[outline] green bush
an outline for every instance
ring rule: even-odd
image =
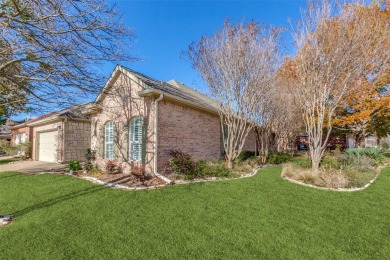
[[[5,140],[0,140],[0,153],[5,153],[7,155],[12,156],[17,155],[17,154],[19,150],[18,146],[16,146],[12,145],[9,141]]]
[[[238,157],[237,160],[240,161],[244,161],[251,158],[255,156],[255,152],[254,151],[250,151],[246,150],[244,151],[242,151]]]
[[[268,163],[273,164],[280,164],[288,161],[292,159],[291,158],[290,154],[286,153],[270,153],[268,156],[267,161]]]
[[[203,175],[209,177],[233,177],[236,175],[230,169],[226,167],[226,163],[224,161],[216,160],[214,161],[212,161],[205,164],[203,170]]]
[[[379,162],[382,162],[383,158],[383,154],[381,150],[378,148],[358,148],[356,149],[348,149],[344,151],[343,155],[347,157],[365,156],[373,159]]]
[[[335,169],[339,169],[341,166],[341,165],[339,161],[336,157],[332,156],[326,156],[322,159],[321,163],[321,167],[322,166]]]
[[[80,162],[76,160],[72,160],[74,161],[70,161],[68,164],[68,170],[70,171],[74,171],[81,170],[82,168]]]

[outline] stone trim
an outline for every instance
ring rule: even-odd
[[[349,188],[351,189],[345,188],[329,188],[321,187],[310,184],[303,183],[299,181],[286,177],[283,177],[281,178],[291,183],[297,184],[303,186],[317,189],[322,190],[340,192],[353,192],[365,190],[367,188],[379,177],[380,173],[377,173],[373,179],[368,183],[365,185],[361,187],[355,188]]]

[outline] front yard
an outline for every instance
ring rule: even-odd
[[[158,190],[136,191],[127,191],[111,189],[64,175],[25,175],[13,172],[0,173],[0,213],[15,213],[15,220],[11,225],[0,228],[0,256],[5,259],[57,259],[61,258],[84,259],[98,258],[127,259],[271,259],[333,258],[342,259],[384,259],[390,255],[390,192],[390,168],[384,169],[380,177],[366,190],[352,193],[323,191],[292,184],[280,178],[281,167],[264,169],[254,177],[235,180],[179,185]]]

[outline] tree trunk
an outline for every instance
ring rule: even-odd
[[[227,158],[227,167],[230,169],[234,168],[233,167],[233,160],[232,160],[229,158]]]

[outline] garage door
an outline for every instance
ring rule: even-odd
[[[57,152],[58,132],[57,131],[53,131],[49,132],[39,133],[39,139],[38,143],[39,147],[38,159],[39,161],[56,162],[57,160]]]

